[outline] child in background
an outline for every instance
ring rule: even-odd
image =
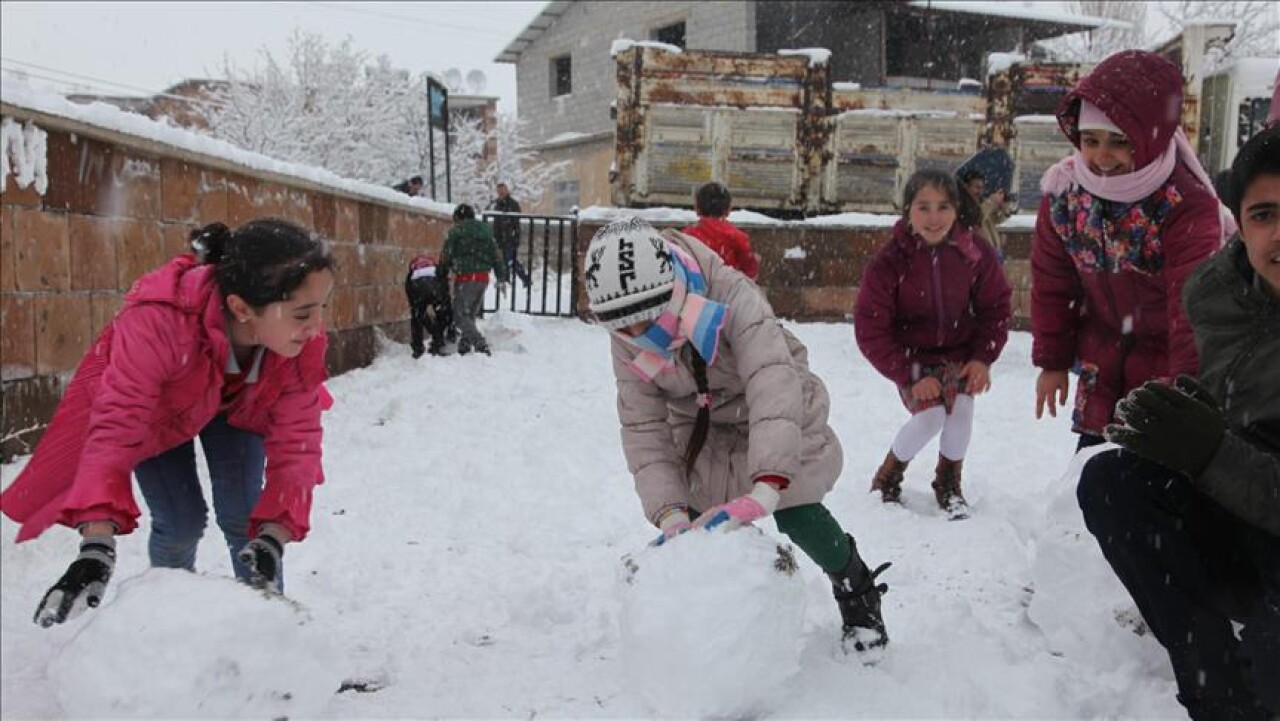
[[[131,490],[134,475],[151,513],[150,560],[153,566],[194,570],[197,546],[206,524],[207,508],[197,473],[194,440],[198,435],[209,469],[216,520],[229,547],[236,576],[259,587],[281,589],[283,545],[306,538],[313,488],[323,481],[321,412],[332,403],[324,387],[326,342],[324,310],[335,283],[330,252],[303,229],[283,221],[257,219],[233,232],[218,222],[203,229],[192,240],[196,253],[179,256],[140,278],[126,295],[123,307],[86,353],[31,461],[0,497],[0,510],[23,525],[17,541],[32,539],[57,522],[80,531],[80,555],[40,602],[34,620],[44,627],[61,623],[98,604],[114,567],[115,536],[133,532],[140,514]]]
[[[594,321],[610,331],[623,449],[647,518],[662,531],[658,544],[693,528],[727,530],[773,514],[779,529],[828,573],[843,621],[843,640],[860,652],[888,644],[880,607],[887,586],[875,582],[888,563],[872,571],[859,556],[855,542],[820,502],[837,481],[844,460],[840,442],[828,423],[829,397],[823,382],[808,369],[806,348],[778,322],[759,288],[704,246],[677,232],[660,233],[640,219],[626,219],[609,224],[595,235],[588,249],[585,281]]]
[[[449,292],[448,276],[437,264],[434,256],[423,254],[412,259],[405,281],[405,290],[411,312],[410,321],[412,358],[419,358],[425,352],[437,356],[442,354],[447,334],[452,330],[452,305]],[[430,336],[430,345],[424,348],[424,336]]]
[[[921,170],[910,177],[904,192],[904,217],[896,222],[891,241],[878,251],[866,268],[855,305],[855,335],[859,348],[876,369],[898,386],[900,397],[912,416],[897,434],[885,459],[873,477],[871,489],[880,491],[883,502],[899,503],[905,468],[933,437],[941,434],[933,487],[938,505],[954,519],[966,518],[969,509],[961,491],[961,466],[971,438],[975,396],[990,388],[989,368],[1005,346],[1011,313],[1011,292],[993,247],[971,229],[977,206],[963,194],[952,175],[936,170]]]
[[[719,255],[726,264],[737,269],[753,281],[757,278],[759,270],[759,257],[753,252],[748,235],[726,219],[732,208],[732,196],[726,186],[717,182],[709,182],[698,188],[695,197],[695,209],[699,216],[698,224],[687,228],[683,232],[696,238]]]
[[[1031,251],[1033,363],[1042,369],[1035,388],[1035,414],[1056,416],[1056,404],[1066,404],[1069,370],[1078,374],[1073,423],[1080,448],[1102,442],[1103,428],[1113,420],[1116,401],[1148,379],[1196,374],[1197,358],[1191,329],[1181,305],[1180,295],[1184,280],[1234,232],[1234,222],[1223,213],[1210,181],[1178,125],[1182,114],[1182,77],[1178,68],[1158,54],[1130,49],[1107,57],[1064,98],[1057,115],[1062,131],[1078,150],[1046,172],[1041,183],[1043,192]]]
[[[507,285],[507,269],[489,226],[477,219],[473,207],[459,203],[453,214],[454,225],[446,237],[441,262],[442,272],[453,275],[454,289],[453,297],[454,317],[461,333],[457,351],[460,356],[474,351],[490,356],[488,343],[478,329],[476,323],[482,309],[484,293],[488,286],[491,270],[497,275],[498,283],[497,289],[500,297],[505,293]]]

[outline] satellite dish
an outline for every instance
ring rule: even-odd
[[[484,92],[487,82],[487,77],[481,70],[475,69],[467,73],[466,80],[472,94],[479,95]]]
[[[458,68],[450,68],[445,71],[444,76],[445,80],[450,92],[458,92],[461,90],[462,74]]]

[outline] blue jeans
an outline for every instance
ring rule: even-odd
[[[142,462],[133,470],[152,517],[152,528],[148,547],[151,566],[194,570],[197,547],[206,526],[208,510],[197,475],[194,439]],[[203,428],[199,434],[210,476],[215,516],[231,553],[232,565],[237,578],[248,582],[250,572],[235,556],[248,541],[249,516],[259,497],[264,483],[265,453],[262,436],[229,426],[224,415],[218,415]],[[280,585],[283,591],[283,572],[281,568]]]

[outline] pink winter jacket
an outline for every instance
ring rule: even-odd
[[[136,529],[139,510],[132,493],[132,470],[142,461],[191,440],[219,411],[230,344],[224,330],[223,299],[214,281],[213,268],[185,254],[139,279],[125,297],[125,306],[99,336],[81,362],[30,462],[0,497],[0,512],[23,524],[16,541],[32,539],[56,522],[69,526],[92,521],[114,521],[122,535]],[[263,359],[258,382],[246,385],[226,412],[230,425],[264,436],[267,464],[264,490],[250,516],[251,537],[265,521],[283,525],[297,542],[307,537],[313,487],[322,482],[320,413],[333,403],[324,387],[326,338],[322,333],[306,344],[300,356],[290,359],[268,352]]]

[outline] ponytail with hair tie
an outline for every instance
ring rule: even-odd
[[[231,237],[231,231],[224,223],[215,222],[199,230],[192,231],[190,238],[190,246],[197,259],[200,263],[217,265],[225,256],[228,242]]]

